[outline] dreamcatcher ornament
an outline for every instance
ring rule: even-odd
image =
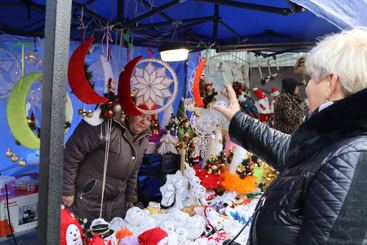
[[[167,63],[161,60],[153,58],[139,60],[136,64],[135,73],[132,77],[131,81],[132,83],[132,91],[136,98],[136,105],[146,105],[148,109],[145,109],[137,107],[138,111],[145,114],[156,114],[165,110],[172,104],[177,96],[178,90],[178,79],[176,74],[172,67]],[[152,109],[155,105],[158,109]],[[170,90],[173,85],[173,92]]]

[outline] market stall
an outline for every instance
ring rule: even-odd
[[[253,212],[261,194],[276,176],[276,172],[256,156],[231,142],[228,135],[228,122],[213,109],[213,105],[227,105],[229,100],[220,94],[226,84],[231,84],[241,101],[246,91],[252,95],[261,121],[266,123],[271,121],[272,107],[284,65],[278,55],[288,51],[305,51],[321,35],[338,29],[297,5],[282,0],[270,6],[242,2],[224,1],[113,1],[116,6],[106,6],[105,1],[84,1],[74,1],[67,71],[64,75],[69,85],[65,94],[65,123],[65,142],[82,119],[91,126],[97,126],[113,117],[119,104],[128,115],[129,110],[137,110],[141,113],[158,115],[151,128],[148,150],[140,170],[139,181],[141,204],[128,210],[124,219],[117,217],[108,222],[102,219],[85,220],[62,209],[60,237],[63,244],[69,244],[71,228],[79,241],[97,244],[103,240],[112,244],[135,244],[138,240],[144,244],[198,244],[219,244],[240,234],[235,242],[245,245]],[[16,216],[20,226],[29,223],[34,227],[37,219],[36,202],[32,194],[37,193],[37,176],[39,172],[40,152],[40,130],[48,125],[41,125],[42,86],[45,49],[43,36],[45,5],[44,1],[0,3],[2,13],[9,15],[11,11],[28,11],[28,15],[20,16],[21,20],[12,22],[10,16],[1,20],[0,36],[1,60],[0,84],[2,88],[0,118],[8,122],[0,125],[5,137],[0,146],[4,153],[0,158],[4,164],[0,167],[0,173],[13,178],[2,177],[0,197],[5,191],[2,182],[7,183],[8,198],[29,194],[30,198]],[[183,47],[191,53],[180,61],[162,57],[161,51]],[[229,61],[220,56],[222,51],[241,50],[257,51],[240,59],[237,51]],[[11,233],[6,213],[0,212],[0,226],[5,236]],[[301,27],[306,23],[313,23],[316,28],[305,32]],[[242,23],[252,23],[259,15],[264,15],[258,23],[244,27]],[[151,166],[156,156],[159,173]],[[137,108],[136,104],[145,104],[145,109]],[[300,55],[289,63],[295,64]],[[253,82],[256,70],[257,84]],[[106,159],[110,152],[106,147]],[[216,57],[210,54],[215,49]],[[21,23],[32,23],[24,27]],[[2,211],[8,205],[2,204]],[[108,141],[107,134],[102,136]]]

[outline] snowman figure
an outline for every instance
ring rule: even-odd
[[[68,210],[66,208],[62,207],[61,214],[61,222],[60,241],[60,245],[83,245],[83,236],[82,229],[78,221],[74,215]]]
[[[66,243],[67,245],[71,244],[76,245],[82,245],[82,240],[81,233],[78,227],[74,224],[70,224],[67,228],[66,233]]]

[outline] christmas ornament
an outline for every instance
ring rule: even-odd
[[[200,83],[201,91],[202,91],[201,94],[203,98],[204,108],[208,108],[212,103],[213,102],[215,102],[215,98],[218,94],[213,86],[213,83],[205,83],[204,79],[203,81],[202,79]]]
[[[90,109],[86,114],[86,115],[88,118],[92,118],[93,117],[93,113]]]
[[[67,209],[63,207],[62,206],[61,213],[60,235],[60,245],[83,245],[83,233],[82,228],[79,223],[76,217]]]
[[[204,161],[205,162],[210,159],[211,156],[216,156],[220,154],[223,149],[223,136],[221,130],[222,129],[217,128],[214,134],[212,134],[211,139],[205,154]]]
[[[21,158],[18,163],[18,164],[20,167],[24,167],[26,165],[26,161],[21,157]]]
[[[28,148],[33,149],[39,149],[40,143],[40,139],[34,133],[30,128],[27,121],[26,108],[26,100],[27,94],[30,88],[34,82],[40,79],[42,73],[31,73],[21,78],[13,88],[9,96],[7,106],[7,114],[8,122],[10,129],[16,140],[20,142],[20,144]]]
[[[232,160],[230,164],[230,171],[231,173],[235,173],[236,172],[238,167],[243,161],[243,160],[248,158],[248,151],[246,150],[242,147],[238,145],[235,145],[234,152],[233,151],[233,156]]]
[[[77,97],[83,102],[87,104],[99,104],[106,103],[108,99],[96,93],[93,89],[91,85],[87,80],[84,66],[85,64],[85,57],[91,44],[94,42],[95,38],[91,38],[81,44],[73,53],[70,59],[68,66],[68,76],[69,84],[72,90]]]
[[[158,227],[146,231],[141,234],[138,236],[139,244],[148,245],[161,245],[168,244],[168,236],[167,232],[159,227]]]
[[[156,114],[163,111],[169,107],[174,101],[177,95],[178,91],[178,80],[177,76],[175,72],[169,64],[158,59],[151,58],[149,59],[144,59],[139,61],[136,68],[135,74],[132,78],[133,86],[133,92],[136,96],[136,104],[143,104],[147,106],[148,110],[137,108],[140,112],[147,114]],[[171,85],[173,82],[173,92],[171,92]],[[161,106],[157,109],[153,109],[154,106]],[[167,77],[167,72],[171,74]]]
[[[259,120],[262,122],[268,122],[271,118],[273,113],[271,109],[271,106],[268,99],[267,95],[261,90],[257,88],[254,88],[253,91],[254,92],[258,99],[255,103],[256,106],[259,113]]]
[[[192,129],[197,137],[193,140],[198,152],[200,152],[200,156],[203,158],[205,157],[205,153],[209,144],[212,135],[216,129],[221,120],[218,113],[214,111],[211,107],[210,109],[199,108],[199,115],[194,113],[191,117],[189,121]]]
[[[115,85],[111,82],[115,79],[112,78],[114,77],[112,67],[110,63],[105,56],[101,55],[100,54],[100,59],[102,66],[104,77],[104,93],[107,93],[112,90],[114,93],[115,91]]]
[[[78,109],[78,114],[80,115],[84,115],[82,114],[85,113],[85,109],[81,108]]]
[[[101,106],[102,105],[98,106],[96,110],[93,112],[92,113],[91,117],[83,117],[84,121],[85,121],[90,125],[95,126],[99,125],[103,122],[103,118],[100,117],[101,113]],[[82,111],[82,115],[86,113]]]
[[[124,68],[124,70],[120,73],[119,80],[118,93],[119,101],[126,115],[140,115],[141,113],[137,108],[133,101],[132,102],[131,93],[131,77],[133,70],[137,64],[142,58],[142,56],[138,56],[129,62]]]
[[[5,154],[7,158],[8,157],[9,158],[13,156],[14,153],[10,151],[10,149],[9,147]]]
[[[18,158],[15,153],[10,157],[12,158],[10,158],[12,162],[16,162],[18,159]]]
[[[276,88],[272,87],[271,90],[271,99],[272,97],[271,104],[271,111],[274,112],[274,105],[275,101],[280,94],[279,90]]]
[[[34,64],[38,63],[38,59],[37,55],[33,52],[28,52],[30,53],[25,54],[24,58],[30,63]]]
[[[202,99],[201,100],[200,89],[200,81],[202,76],[202,72],[206,62],[206,60],[201,60],[198,65],[196,69],[196,72],[193,84],[192,91],[195,102],[197,107],[203,107],[204,105],[204,103]]]
[[[274,100],[278,95],[279,97],[280,93],[278,89],[273,87],[271,89],[271,96]]]
[[[202,169],[197,165],[194,166],[197,178],[198,176],[201,182],[199,183],[207,189],[211,189],[210,190],[219,188],[221,185],[221,183],[223,180],[222,176],[217,172],[218,173],[213,173],[211,169],[210,172],[211,166],[207,166],[207,168]]]
[[[177,136],[172,136],[169,130],[167,133],[161,137],[160,142],[161,142],[159,147],[157,150],[158,153],[162,155],[165,154],[169,153],[178,154],[178,150],[177,152],[176,146],[178,142],[178,140]]]

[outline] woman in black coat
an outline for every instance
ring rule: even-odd
[[[226,86],[230,102],[227,108],[216,106],[216,109],[230,119],[229,134],[234,142],[255,153],[280,172],[279,176],[268,188],[260,200],[253,218],[249,240],[249,244],[256,245],[309,244],[367,244],[367,196],[365,192],[367,185],[367,40],[367,30],[359,28],[328,36],[309,52],[306,62],[306,71],[310,77],[306,90],[309,105],[310,115],[291,136],[275,130],[240,112],[234,91],[230,86]]]

